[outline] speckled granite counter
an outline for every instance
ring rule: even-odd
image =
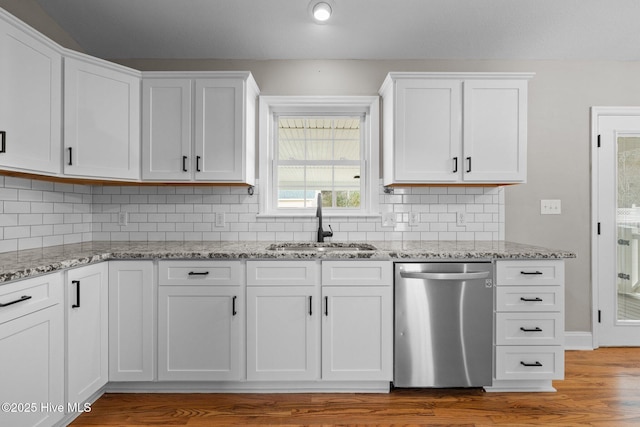
[[[425,260],[450,259],[552,259],[575,258],[575,253],[562,250],[556,250],[504,241],[390,241],[388,242],[367,242],[378,249],[354,251],[347,250],[319,252],[305,250],[279,251],[267,249],[273,242],[97,242],[56,246],[41,249],[25,250],[0,254],[0,283],[107,260],[142,259],[328,259]]]

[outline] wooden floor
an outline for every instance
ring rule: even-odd
[[[566,380],[553,383],[558,393],[486,393],[477,389],[409,389],[395,390],[388,394],[106,394],[92,405],[92,411],[81,415],[71,426],[315,426],[528,426],[533,425],[556,426],[640,426],[640,348],[604,348],[593,351],[566,351]]]

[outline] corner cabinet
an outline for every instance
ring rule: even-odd
[[[251,74],[246,72],[174,73],[170,72],[143,73],[142,168],[142,178],[146,181],[198,181],[233,184],[255,184],[255,136],[256,104],[259,90]]]
[[[421,184],[482,184],[493,185],[526,182],[527,112],[527,81],[534,75],[530,73],[389,73],[380,90],[383,102],[383,139],[384,185]]]
[[[107,179],[140,180],[140,72],[114,64],[78,54],[64,58],[64,147],[63,156],[64,174],[68,176]]]
[[[0,66],[0,167],[16,171],[45,173],[54,175],[60,173],[61,132],[62,72],[62,56],[54,43],[4,12],[0,8],[0,51],[2,55]]]

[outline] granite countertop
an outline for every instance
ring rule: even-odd
[[[314,246],[314,244],[297,242],[289,244],[298,247],[293,250],[276,250],[268,249],[274,242],[96,242],[62,245],[39,249],[25,250],[0,254],[0,283],[107,260],[146,259],[192,259],[196,260],[227,259],[361,259],[384,260],[493,259],[555,259],[574,258],[575,254],[569,251],[556,250],[504,241],[383,241],[366,243],[374,246],[376,250],[350,250],[351,243],[337,244],[328,243],[327,246],[343,245],[340,250],[320,252],[301,247],[303,245]]]

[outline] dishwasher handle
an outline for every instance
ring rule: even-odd
[[[481,279],[488,278],[490,271],[481,271],[479,272],[448,273],[434,272],[400,272],[400,276],[403,278],[413,278],[417,279],[438,280],[462,280]]]

